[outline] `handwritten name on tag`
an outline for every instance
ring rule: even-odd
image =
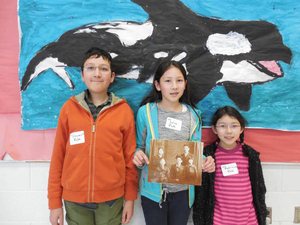
[[[70,145],[74,145],[84,143],[85,141],[84,131],[77,131],[79,132],[74,132],[70,134]]]
[[[167,117],[166,123],[165,127],[171,129],[179,131],[181,130],[182,122],[183,121],[179,120],[169,117]]]
[[[240,173],[238,172],[238,168],[236,163],[235,163],[231,163],[229,164],[221,165],[221,169],[222,169],[223,176],[228,176]]]

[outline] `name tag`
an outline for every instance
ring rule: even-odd
[[[183,121],[179,120],[169,117],[167,117],[166,123],[165,127],[171,129],[179,131],[181,130],[182,122]]]
[[[85,141],[84,131],[77,131],[79,132],[74,132],[70,134],[70,145],[74,145],[84,143]]]
[[[223,176],[228,176],[240,173],[238,171],[237,164],[235,163],[231,163],[229,164],[221,165],[221,169],[222,169]]]

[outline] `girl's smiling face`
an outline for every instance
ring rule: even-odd
[[[236,142],[239,138],[244,129],[242,128],[240,122],[235,118],[227,115],[222,116],[217,122],[215,126],[213,124],[212,128],[213,132],[218,135],[219,139],[220,139],[220,143],[219,143],[222,148],[229,150],[234,148],[237,144]]]
[[[170,67],[163,75],[160,79],[159,82],[155,81],[155,86],[158,91],[161,91],[162,97],[162,102],[169,103],[178,103],[180,98],[183,94],[186,86],[187,81],[185,80],[183,75],[179,69],[175,67]]]

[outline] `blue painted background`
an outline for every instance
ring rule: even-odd
[[[212,0],[208,1],[192,0],[181,0],[195,12],[206,17],[214,17],[226,20],[265,20],[275,24],[282,35],[284,44],[290,48],[293,54],[291,65],[280,62],[285,74],[283,78],[260,85],[253,85],[253,91],[251,99],[251,110],[241,113],[247,118],[250,127],[258,127],[285,130],[300,130],[300,17],[300,1],[289,0],[283,1],[263,0],[249,0],[245,1],[227,0]],[[63,33],[74,28],[87,24],[106,21],[132,21],[143,22],[148,19],[148,14],[139,6],[127,0],[94,1],[72,0],[57,1],[39,0],[19,0],[19,14],[21,30],[21,48],[19,66],[19,77],[21,81],[28,64],[37,51],[49,43],[57,40]],[[21,92],[22,100],[22,130],[39,129],[47,129],[56,127],[60,109],[64,102],[72,95],[80,94],[86,88],[85,84],[81,81],[79,68],[69,68],[68,71],[75,86],[75,90],[70,90],[65,83],[50,70],[35,78],[26,91]],[[139,84],[133,80],[116,79],[110,90],[120,97],[125,97],[135,113],[142,98],[151,88],[150,84]],[[233,102],[229,99],[223,86],[217,86],[202,101],[198,103],[198,107],[203,111],[204,125],[209,125],[209,119],[218,107],[226,104],[235,106]]]

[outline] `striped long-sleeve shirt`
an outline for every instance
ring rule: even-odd
[[[242,149],[240,143],[238,143],[237,147],[231,150],[226,150],[219,146],[218,147],[215,154],[216,160],[216,168],[214,188],[215,190],[215,206],[213,224],[216,225],[231,225],[236,224],[243,225],[257,225],[258,223],[253,203],[253,199],[249,174],[248,167],[249,169],[249,163],[248,158],[243,155]]]

